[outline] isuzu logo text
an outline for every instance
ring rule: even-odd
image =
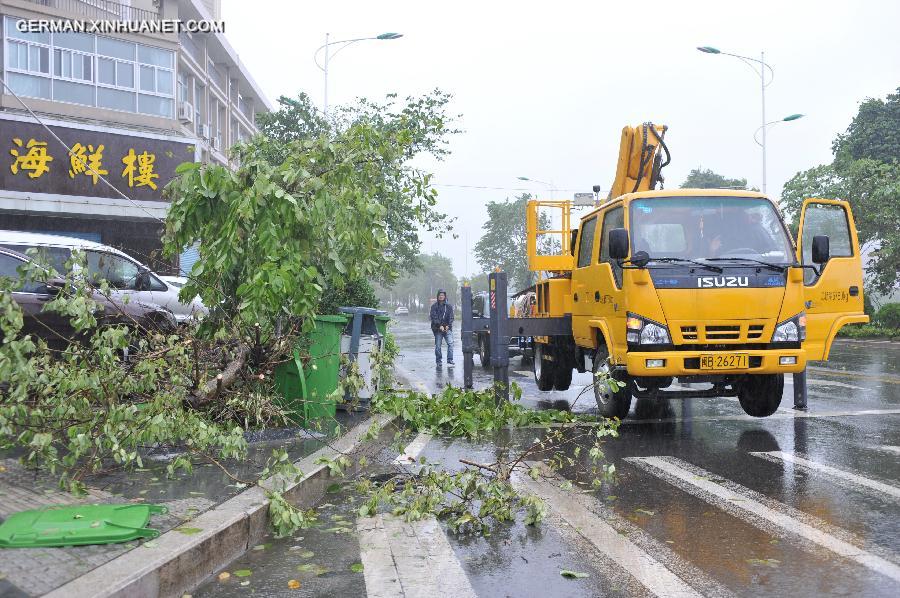
[[[727,287],[745,287],[749,286],[749,278],[745,276],[705,276],[703,277],[698,277],[697,282],[698,288]]]

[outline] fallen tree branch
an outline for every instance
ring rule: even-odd
[[[239,372],[245,365],[250,349],[247,345],[241,344],[238,348],[237,354],[233,360],[229,362],[223,371],[215,377],[208,381],[189,398],[185,401],[192,407],[198,407],[213,401],[218,397],[221,391],[228,388],[238,377]]]

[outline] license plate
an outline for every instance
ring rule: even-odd
[[[700,370],[723,370],[744,369],[748,368],[749,363],[747,354],[717,354],[715,355],[702,355],[700,358]]]

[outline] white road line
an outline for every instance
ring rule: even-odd
[[[408,369],[398,364],[394,365],[395,370],[413,386],[414,386],[416,391],[426,394],[431,394],[431,391],[423,381],[413,374]]]
[[[621,534],[613,527],[574,500],[572,496],[564,492],[553,484],[545,481],[536,481],[527,476],[519,475],[513,478],[514,485],[538,496],[581,536],[631,575],[654,595],[668,597],[696,597],[702,595],[662,564]]]
[[[895,486],[874,480],[810,460],[793,454],[780,451],[771,451],[769,452],[750,452],[751,455],[773,461],[782,460],[833,477],[850,484],[867,488],[885,494],[894,498],[900,498],[900,487]]]
[[[435,598],[439,596],[452,596],[456,598],[477,598],[463,569],[438,522],[433,518],[407,523],[402,518],[385,514],[357,520],[361,557],[368,598]]]
[[[876,450],[893,453],[899,455],[900,455],[900,446],[882,445],[880,446],[871,447]]]
[[[699,498],[730,513],[755,526],[768,531],[775,528],[801,537],[840,556],[850,559],[867,568],[900,582],[900,566],[889,560],[859,547],[863,543],[845,531],[836,529],[824,522],[770,499],[732,482],[714,481],[715,475],[673,457],[634,457],[625,459],[640,466],[647,471]],[[832,528],[830,533],[822,530]],[[845,540],[836,535],[846,536]]]
[[[413,464],[417,463],[419,456],[433,436],[424,432],[417,435],[410,444],[405,447],[403,454],[395,458],[394,462],[398,464],[405,465]]]
[[[819,412],[801,411],[788,409],[784,411],[780,410],[763,421],[804,418],[816,419],[821,418],[850,417],[880,415],[900,415],[900,409]],[[701,422],[708,421],[714,422],[727,421],[752,421],[759,422],[761,419],[743,414],[739,415],[719,416],[693,416],[687,419],[679,417],[656,419],[635,419],[627,418],[621,421],[619,425],[629,425],[651,423],[656,424],[683,421]],[[519,429],[534,428],[539,429],[561,427],[586,427],[602,425],[598,422],[583,422],[574,424],[570,423],[552,423],[518,427]],[[514,429],[514,426],[506,426],[507,429]]]

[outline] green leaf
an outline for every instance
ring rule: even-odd
[[[249,569],[238,569],[240,570],[235,570],[233,574],[237,577],[241,578],[248,577],[252,575],[252,571]]]
[[[364,569],[362,563],[355,563],[350,566],[350,571],[354,572],[355,573],[362,573]]]
[[[202,532],[202,528],[190,527],[179,527],[174,529],[182,534],[189,535],[193,535]]]
[[[574,579],[575,578],[588,578],[590,574],[568,570],[561,570],[560,575],[566,578]]]

